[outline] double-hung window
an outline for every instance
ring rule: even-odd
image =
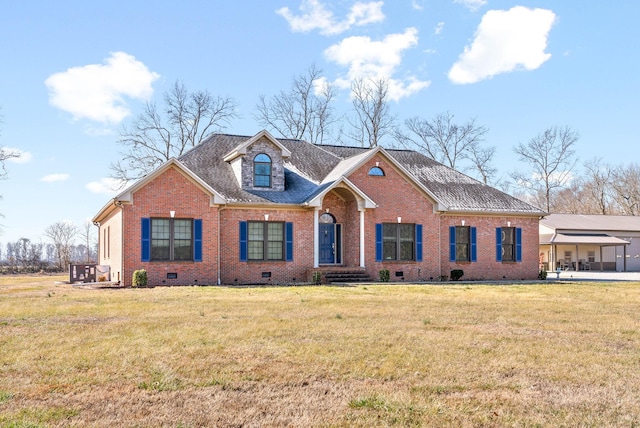
[[[456,238],[456,261],[470,261],[470,227],[466,226],[457,226],[455,230]]]
[[[177,260],[181,261],[193,259],[192,253],[193,243],[192,219],[151,218],[151,260]]]
[[[276,261],[280,260],[289,261],[293,261],[293,251],[294,247],[293,236],[293,223],[289,222],[265,221],[239,221],[239,257],[240,261]]]
[[[202,236],[203,232],[202,219],[147,218],[141,218],[141,261],[147,262],[152,261],[202,261]]]
[[[468,226],[450,226],[449,238],[450,248],[450,262],[476,262],[477,260],[476,228]]]
[[[414,260],[414,241],[415,229],[414,224],[403,224],[385,223],[383,226],[383,260]]]
[[[422,261],[422,225],[409,223],[382,223],[376,225],[376,261]]]
[[[518,262],[522,261],[522,229],[515,227],[503,227],[499,228],[496,228],[496,261],[501,262]]]
[[[284,260],[284,222],[267,222],[247,221],[248,231],[248,260]]]
[[[515,247],[516,240],[515,237],[515,228],[511,227],[502,227],[502,261],[508,262],[516,260]]]

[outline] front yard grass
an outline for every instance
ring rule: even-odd
[[[640,283],[549,283],[501,286],[479,285],[375,285],[351,287],[167,287],[132,289],[94,289],[53,283],[65,277],[0,277],[0,427],[74,427],[333,426],[640,426]]]

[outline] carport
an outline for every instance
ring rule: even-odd
[[[553,234],[540,235],[540,246],[549,245],[550,253],[549,259],[555,262],[553,266],[545,266],[547,270],[560,268],[562,270],[597,270],[601,271],[608,270],[616,271],[616,260],[604,260],[603,253],[603,248],[608,247],[622,247],[624,256],[624,267],[623,271],[626,271],[626,249],[630,242],[616,237],[605,234],[590,233],[555,233]],[[599,256],[598,261],[585,259],[580,259],[580,246],[599,249]],[[571,248],[571,258],[569,259],[565,256],[567,253],[566,248]],[[559,257],[562,255],[559,251],[564,251],[563,257]],[[573,255],[573,249],[575,249],[575,258]]]

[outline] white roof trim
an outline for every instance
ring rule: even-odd
[[[444,206],[442,202],[427,188],[421,183],[405,168],[381,147],[378,146],[363,153],[343,160],[328,174],[323,183],[331,181],[331,179],[338,179],[339,176],[343,177],[347,177],[354,171],[363,165],[374,156],[379,153],[383,155],[389,162],[406,176],[421,190],[426,194],[435,202],[434,207],[435,211],[448,211],[448,207]]]
[[[130,187],[123,191],[114,198],[115,201],[126,202],[132,202],[134,193],[141,188],[172,167],[176,167],[179,169],[198,185],[211,195],[211,204],[214,205],[226,204],[227,203],[226,199],[183,164],[175,158],[172,158],[149,174],[138,181]]]
[[[328,192],[337,188],[347,188],[356,194],[358,201],[358,207],[362,209],[368,209],[377,208],[378,205],[368,196],[361,190],[345,177],[341,177],[326,188],[312,199],[304,204],[313,207],[321,207],[323,198],[325,197]]]
[[[571,244],[588,244],[606,246],[630,245],[629,241],[605,234],[583,233],[557,233],[552,235],[550,234],[540,236],[540,244],[553,244],[557,245],[562,244],[566,245]]]
[[[231,152],[226,155],[223,160],[226,162],[229,162],[239,156],[245,155],[247,148],[261,138],[265,137],[266,138],[275,145],[281,150],[281,156],[284,158],[290,157],[292,153],[266,130],[263,130],[258,133],[249,139],[233,149]]]

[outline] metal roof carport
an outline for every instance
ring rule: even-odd
[[[600,266],[602,271],[603,269],[602,247],[613,246],[624,246],[626,252],[626,246],[630,244],[629,241],[605,234],[573,233],[555,233],[553,234],[546,234],[540,235],[540,245],[551,245],[552,251],[552,255],[551,260],[556,260],[554,255],[557,254],[557,245],[575,245],[576,249],[576,257],[578,257],[579,252],[578,250],[580,245],[594,245],[600,247]],[[579,260],[576,260],[576,265],[579,265]]]

